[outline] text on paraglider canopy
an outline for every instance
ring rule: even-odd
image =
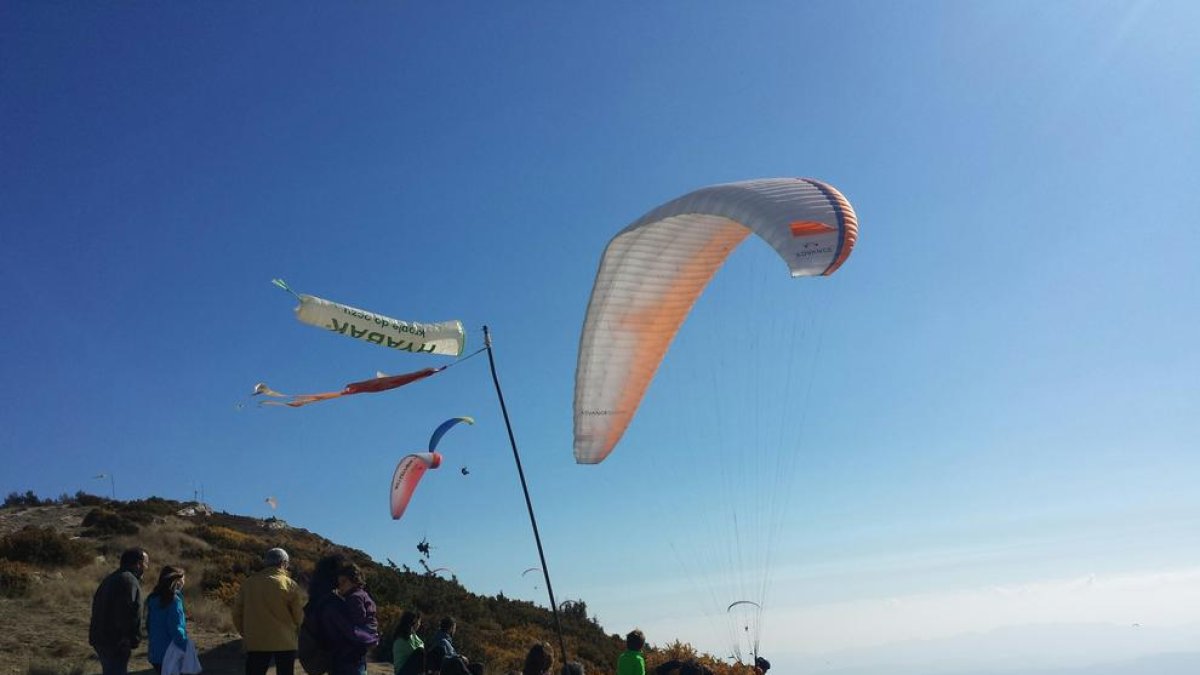
[[[432,343],[424,343],[395,339],[383,333],[372,331],[368,328],[360,328],[349,322],[340,323],[335,319],[330,319],[330,325],[326,326],[328,330],[357,339],[361,339],[382,346],[415,353],[434,353],[436,346]]]
[[[833,245],[823,246],[811,246],[807,243],[803,249],[795,253],[795,257],[800,258],[805,258],[817,255],[831,254],[835,251]]]

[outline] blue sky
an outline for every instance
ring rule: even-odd
[[[721,650],[703,626],[677,560],[732,541],[712,514],[758,507],[763,456],[787,459],[784,485],[764,490],[774,526],[772,602],[764,649],[800,665],[801,655],[954,635],[956,627],[893,612],[897,598],[916,598],[980,632],[1014,624],[1117,622],[1101,612],[992,611],[977,589],[1060,589],[1082,578],[1095,594],[1134,578],[1181,585],[1132,611],[1172,616],[1163,629],[1200,625],[1200,614],[1176,610],[1195,586],[1200,430],[1200,279],[1197,272],[1200,148],[1200,11],[1187,2],[490,3],[80,4],[17,2],[0,6],[0,299],[9,321],[0,349],[7,386],[0,396],[0,491],[104,491],[95,473],[113,472],[119,496],[189,497],[199,484],[217,508],[265,516],[264,497],[277,496],[285,520],[410,565],[423,535],[471,590],[541,598],[519,571],[537,564],[509,448],[484,361],[478,358],[404,390],[290,410],[237,408],[258,380],[288,392],[326,391],[381,371],[402,372],[446,361],[395,354],[316,331],[291,319],[292,299],[268,283],[282,276],[298,290],[411,320],[463,319],[477,347],[483,323],[494,329],[500,369],[560,598],[582,597],[613,633],[643,624],[653,641],[678,637]],[[571,456],[571,401],[578,334],[600,251],[617,230],[657,204],[712,182],[791,175],[818,177],[842,189],[860,215],[861,243],[835,278],[794,281],[755,241],[739,249],[694,312],[621,447],[600,467],[576,467]],[[472,474],[430,473],[403,522],[387,519],[383,494],[396,459],[419,448],[440,420],[467,413],[479,421],[445,440]],[[695,495],[733,461],[735,499]],[[812,607],[829,608],[820,639],[787,628]],[[799,364],[781,385],[771,376],[794,350]]]

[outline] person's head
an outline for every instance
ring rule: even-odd
[[[161,607],[166,607],[173,602],[177,593],[181,592],[185,582],[185,572],[183,568],[172,566],[164,566],[161,570],[156,584],[150,596],[156,597]]]
[[[287,569],[290,563],[290,559],[288,553],[283,548],[272,548],[267,551],[264,556],[264,563],[267,567],[271,567],[281,569]]]
[[[766,659],[760,656],[755,658],[755,667],[757,672],[764,674],[771,668],[770,662]]]
[[[439,626],[440,630],[452,635],[456,632],[456,622],[454,618],[448,616],[441,619]]]
[[[541,675],[550,671],[553,663],[553,654],[549,644],[542,642],[533,644],[527,654],[522,671],[523,675]]]
[[[120,569],[132,572],[139,579],[142,577],[149,564],[149,560],[148,553],[143,549],[138,547],[125,550],[120,557]]]
[[[361,587],[364,583],[364,579],[360,569],[356,564],[348,563],[340,568],[336,574],[336,589],[339,594],[344,595],[353,591]]]
[[[564,663],[561,670],[561,675],[586,675],[582,663],[575,661]]]
[[[318,560],[314,566],[313,572],[309,580],[308,589],[310,598],[319,597],[326,595],[337,587],[337,573],[342,567],[351,562],[348,556],[342,551],[335,550],[327,554]]]
[[[626,635],[626,646],[628,650],[637,651],[642,650],[645,645],[645,637],[643,633],[640,629],[635,629]]]
[[[421,624],[421,617],[418,612],[407,610],[402,613],[397,629],[397,636],[407,637],[415,633],[419,628]]]

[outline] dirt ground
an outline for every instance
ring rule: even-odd
[[[64,658],[58,658],[38,653],[39,649],[32,644],[23,658],[20,654],[4,654],[3,663],[0,667],[0,673],[18,675],[97,675],[101,672],[100,665],[94,654]],[[193,636],[197,641],[200,660],[206,674],[217,675],[241,675],[244,671],[244,657],[239,639],[229,640],[206,646],[204,638]],[[130,673],[137,675],[157,675],[146,659],[145,645],[133,655],[130,664]],[[392,675],[392,666],[387,663],[369,663],[368,670],[369,675]],[[295,673],[305,673],[298,662],[295,666]],[[275,670],[272,666],[267,672],[274,675]],[[81,641],[86,647],[86,634]]]

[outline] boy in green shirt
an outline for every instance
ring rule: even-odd
[[[620,655],[617,666],[617,675],[646,675],[645,660],[642,651],[645,644],[645,637],[641,630],[635,629],[626,636],[626,642],[627,650]]]

